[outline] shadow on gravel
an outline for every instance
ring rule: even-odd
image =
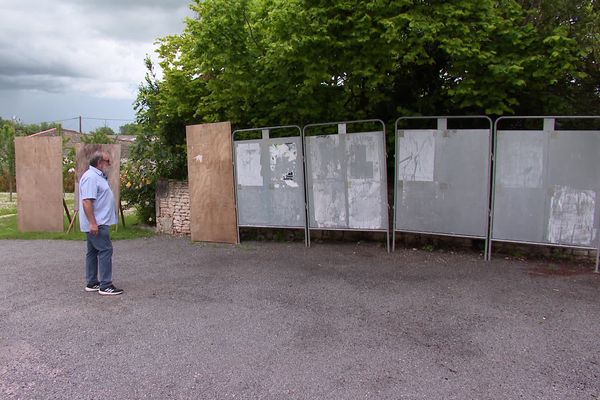
[[[592,275],[600,279],[600,275],[595,273],[594,272],[594,265],[583,263],[585,264],[579,264],[567,262],[534,262],[529,267],[528,274],[531,276],[547,277],[548,276],[563,276],[586,275]]]

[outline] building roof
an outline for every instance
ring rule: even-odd
[[[58,128],[52,128],[47,130],[46,130],[29,135],[31,137],[38,136],[42,137],[55,136],[61,136],[64,138],[68,139],[64,145],[63,155],[67,155],[70,149],[75,147],[76,144],[83,142],[82,137],[90,133],[79,133],[81,132],[65,129],[61,129],[62,135],[58,133]],[[135,135],[115,135],[111,137],[116,143],[121,144],[121,159],[129,159],[129,148],[135,140]]]

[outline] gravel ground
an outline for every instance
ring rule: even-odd
[[[51,241],[0,241],[0,399],[97,399],[101,398],[250,399],[600,399],[600,277],[592,272],[593,266],[576,266],[498,259],[486,264],[478,254],[399,249],[390,255],[379,244],[315,244],[308,250],[300,243],[245,243],[239,246],[194,244],[185,239],[158,237],[115,242],[115,284],[125,290],[125,295],[108,298],[83,291],[83,242]]]

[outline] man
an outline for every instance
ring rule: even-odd
[[[109,155],[105,152],[97,151],[92,156],[89,162],[90,166],[80,179],[79,190],[80,226],[82,232],[86,232],[87,240],[86,269],[86,278],[87,284],[84,291],[93,292],[97,291],[101,295],[121,295],[124,291],[116,288],[112,283],[112,259],[113,249],[109,233],[109,226],[118,223],[114,198],[112,191],[108,183],[106,175],[110,168],[111,163]]]

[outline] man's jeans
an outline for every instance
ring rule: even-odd
[[[88,284],[100,284],[101,289],[104,289],[112,284],[112,262],[113,248],[110,238],[108,225],[100,225],[98,228],[98,234],[95,236],[88,232],[86,233],[87,237],[86,272],[86,280]]]

